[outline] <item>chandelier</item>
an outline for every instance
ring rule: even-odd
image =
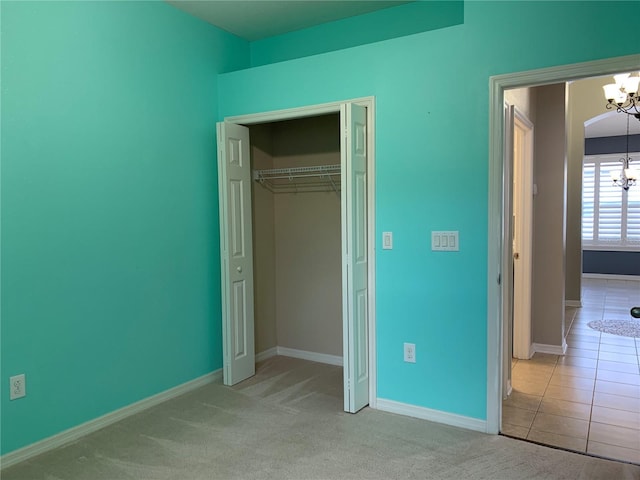
[[[619,74],[614,76],[615,83],[603,86],[605,98],[607,99],[606,109],[611,109],[615,108],[617,112],[632,115],[640,121],[640,94],[639,90],[640,80],[640,72],[632,77],[630,73]]]
[[[631,158],[629,156],[629,115],[627,121],[626,148],[626,153],[625,157],[621,158],[622,168],[619,174],[612,173],[612,178],[614,185],[617,185],[621,187],[626,191],[628,191],[630,187],[636,184],[637,177],[637,173],[634,168],[630,167]]]

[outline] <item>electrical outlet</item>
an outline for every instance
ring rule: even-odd
[[[10,377],[10,400],[18,399],[26,396],[26,385],[25,374],[21,374],[14,376]]]
[[[416,357],[415,344],[411,343],[404,343],[404,361],[410,363],[416,363]]]

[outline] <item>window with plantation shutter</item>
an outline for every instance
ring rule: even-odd
[[[620,154],[610,154],[612,155],[586,156],[584,160],[583,171],[582,214],[582,233],[583,247],[588,248],[618,250],[640,250],[640,185],[632,186],[627,192],[612,182],[612,174],[618,175],[621,169]]]
[[[640,183],[635,186],[631,187],[627,193],[628,196],[627,201],[627,240],[630,242],[634,242],[638,245],[640,245]]]
[[[593,241],[594,237],[594,220],[595,210],[594,206],[595,196],[594,192],[595,188],[595,164],[592,162],[586,162],[585,160],[583,171],[583,181],[582,186],[583,190],[582,199],[582,236],[583,242],[588,241]]]
[[[614,162],[601,162],[599,166],[600,173],[599,177],[600,181],[598,187],[598,203],[597,240],[601,242],[616,242],[621,241],[622,203],[623,189],[613,184],[611,177],[611,172],[621,168]]]

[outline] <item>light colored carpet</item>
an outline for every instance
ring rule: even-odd
[[[211,479],[476,479],[640,479],[640,467],[553,449],[501,436],[492,436],[378,411],[367,408],[355,415],[342,412],[342,368],[275,356],[259,365],[257,376],[232,388],[211,384],[138,414],[86,437],[75,443],[44,454],[2,472],[2,480],[28,480]]]

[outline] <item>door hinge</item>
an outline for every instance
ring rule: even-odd
[[[501,274],[499,274],[497,278],[497,284],[500,285],[501,283]]]

